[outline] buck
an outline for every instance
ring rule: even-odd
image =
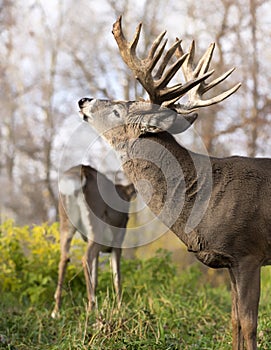
[[[72,168],[65,172],[61,178],[59,184],[60,191],[59,200],[60,237],[61,251],[61,256],[59,264],[58,281],[57,288],[55,294],[55,306],[51,316],[55,318],[59,316],[60,312],[62,288],[67,265],[69,261],[69,252],[72,240],[76,230],[80,233],[83,239],[88,242],[85,255],[82,259],[87,291],[88,301],[88,310],[93,309],[96,303],[97,274],[99,253],[102,252],[111,253],[111,258],[113,274],[113,279],[118,306],[121,301],[121,280],[120,269],[121,247],[125,236],[126,228],[129,217],[129,202],[134,193],[134,186],[131,184],[126,186],[120,185],[115,185],[101,173],[89,166],[80,165]]]
[[[240,83],[212,98],[203,99],[203,94],[222,82],[232,73],[233,69],[210,82],[205,81],[214,73],[209,68],[214,48],[212,43],[195,66],[195,46],[194,41],[185,55],[179,39],[165,52],[164,32],[154,41],[146,58],[139,60],[136,51],[141,29],[141,23],[137,28],[134,38],[130,43],[123,34],[120,17],[113,26],[113,33],[123,59],[149,95],[149,101],[115,101],[84,98],[79,101],[80,112],[84,119],[100,132],[103,136],[121,156],[124,170],[152,211],[178,236],[203,264],[213,268],[227,268],[229,272],[232,292],[232,306],[233,350],[242,349],[255,350],[257,346],[256,336],[260,290],[260,274],[261,266],[271,264],[271,159],[240,157],[216,158],[201,154],[194,153],[178,143],[172,134],[184,132],[198,117],[194,112],[200,108],[221,102],[237,91]],[[167,86],[181,67],[186,83],[177,83],[172,86]],[[186,93],[188,97],[187,103],[176,103]]]

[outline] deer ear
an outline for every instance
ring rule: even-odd
[[[187,115],[182,115],[178,114],[174,111],[169,109],[161,109],[161,110],[149,115],[149,116],[144,117],[141,123],[141,129],[142,133],[150,132],[151,133],[156,133],[164,131],[167,131],[172,134],[176,134],[181,133],[188,129],[194,122],[197,118],[197,114]]]
[[[188,129],[195,121],[197,119],[198,115],[197,113],[192,113],[194,114],[184,115],[177,115],[177,117],[174,122],[172,126],[167,129],[168,132],[172,134],[176,134],[181,133]]]

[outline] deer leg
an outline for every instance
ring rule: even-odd
[[[121,248],[112,248],[111,258],[111,262],[113,275],[113,281],[117,299],[118,307],[120,307],[121,301],[121,281],[120,264],[121,252]]]
[[[247,350],[257,350],[257,329],[258,309],[260,293],[260,266],[255,265],[254,259],[247,259],[240,264],[237,268],[231,269],[232,276],[235,281],[235,286],[234,286],[236,293],[233,298],[233,316],[237,318],[233,322],[235,328],[234,332],[240,335],[232,349],[241,350],[244,348],[242,343],[244,338]]]
[[[98,281],[97,277],[98,271],[98,260],[100,248],[99,244],[98,244],[94,242],[89,242],[88,245],[86,253],[82,260],[83,265],[86,284],[88,299],[88,310],[91,311],[95,307],[96,303],[96,299],[95,295],[97,286],[97,281]]]
[[[58,270],[58,279],[57,288],[55,292],[54,299],[55,297],[55,306],[53,311],[51,315],[53,319],[59,317],[59,313],[61,305],[61,300],[62,288],[65,274],[68,262],[69,262],[69,252],[71,244],[72,239],[75,232],[76,231],[72,225],[66,222],[66,226],[67,225],[65,229],[63,229],[63,223],[61,223],[60,230],[60,239],[61,255]]]
[[[232,303],[232,311],[231,315],[232,319],[232,349],[235,350],[243,350],[244,348],[244,339],[243,335],[241,331],[241,327],[238,310],[238,297],[237,292],[236,281],[234,275],[230,269],[229,274],[230,272],[231,283]]]

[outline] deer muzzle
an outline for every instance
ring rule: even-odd
[[[93,121],[92,112],[93,114],[94,106],[97,100],[91,98],[85,97],[78,101],[78,106],[79,104],[80,111],[79,111],[85,121],[89,122]]]

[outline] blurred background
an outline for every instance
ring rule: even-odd
[[[58,221],[57,213],[58,191],[57,185],[58,169],[63,151],[70,137],[81,122],[78,115],[77,101],[84,96],[103,98],[132,100],[144,95],[142,89],[122,61],[112,34],[112,25],[119,15],[123,14],[123,27],[128,39],[132,37],[138,23],[143,21],[143,29],[138,51],[144,54],[156,36],[167,28],[169,41],[173,42],[176,36],[183,39],[184,51],[188,48],[192,39],[196,41],[197,54],[201,56],[211,42],[217,43],[212,66],[216,71],[216,76],[235,66],[236,70],[225,84],[225,89],[240,81],[243,85],[236,94],[217,106],[212,106],[201,112],[195,127],[197,138],[189,137],[188,142],[191,149],[196,149],[199,136],[211,155],[224,156],[235,154],[253,156],[271,156],[270,130],[271,124],[271,72],[270,68],[271,56],[270,34],[271,16],[271,2],[260,0],[222,0],[210,1],[142,0],[137,2],[130,0],[102,0],[98,2],[93,0],[65,1],[26,0],[22,1],[0,0],[0,74],[1,86],[0,95],[1,113],[0,150],[1,221],[12,217],[18,226]],[[157,249],[159,245],[172,250],[179,250],[181,244],[171,236],[171,240],[164,237],[151,250]],[[103,147],[92,156],[99,162],[103,162]],[[136,215],[131,218],[134,225],[138,219]],[[113,170],[105,167],[105,174]],[[148,250],[144,249],[144,256],[148,255]]]

